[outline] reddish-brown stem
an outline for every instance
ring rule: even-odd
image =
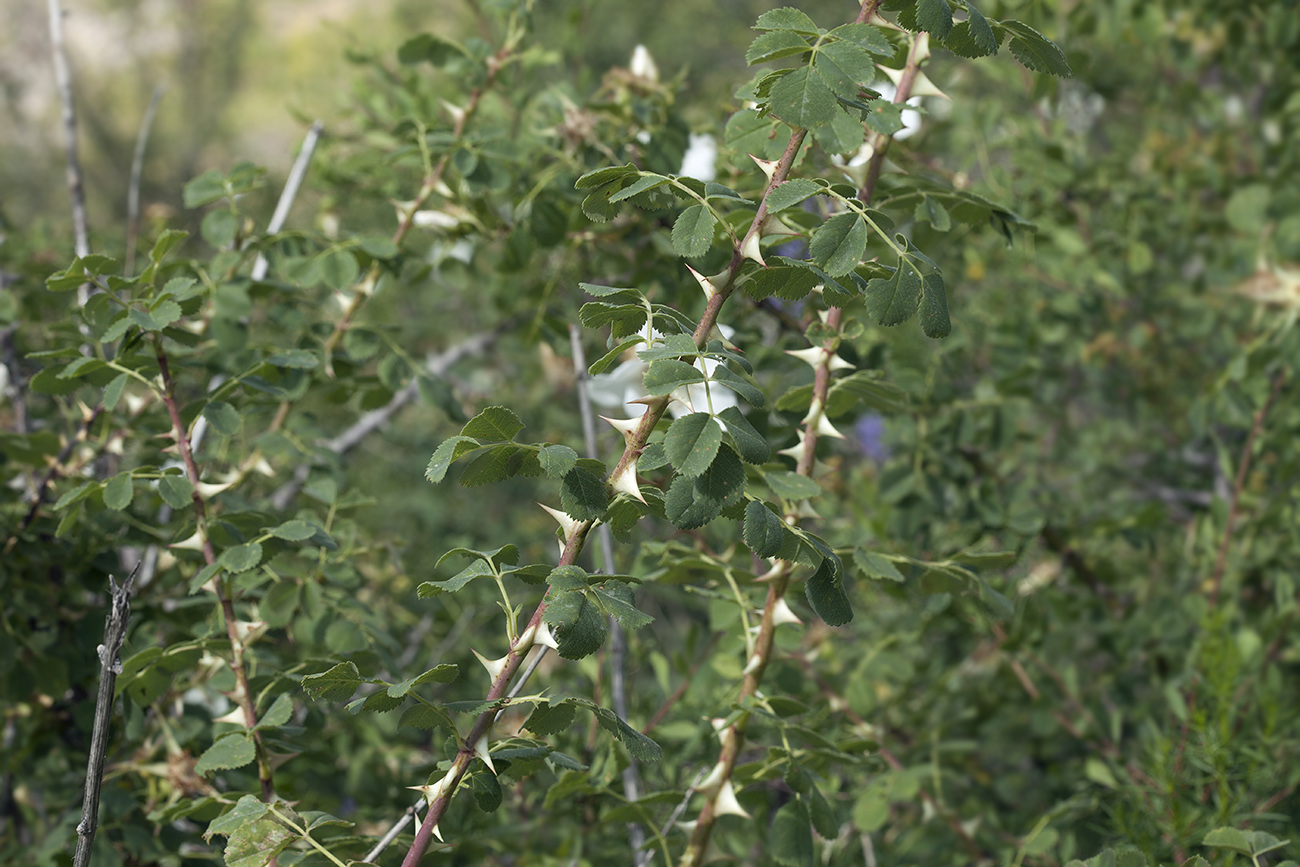
[[[217,573],[208,585],[219,601],[227,635],[231,645],[230,665],[236,680],[236,687],[231,697],[241,709],[245,726],[252,736],[263,798],[268,801],[274,798],[274,785],[268,757],[259,733],[255,728],[257,721],[254,700],[250,691],[245,658],[247,646],[240,629],[229,584]],[[189,434],[181,418],[168,358],[163,348],[161,338],[154,334],[154,346],[163,386],[162,398],[172,423],[174,436],[192,491],[192,500],[195,508],[196,526],[205,563],[210,566],[218,561],[208,533],[206,503],[200,491],[200,475],[191,447]]]
[[[459,142],[469,121],[474,117],[486,92],[493,86],[500,71],[505,67],[507,59],[514,49],[512,44],[499,49],[487,63],[488,73],[484,83],[472,90],[464,108],[453,117],[452,136],[453,142]],[[324,345],[325,365],[332,371],[331,357],[333,352],[365,300],[372,295],[382,272],[382,266],[376,261],[359,283],[348,306]],[[424,178],[415,199],[404,208],[391,240],[399,246],[413,226],[416,212],[420,210],[441,184],[452,153],[450,148],[436,163]]]
[[[475,747],[487,734],[496,718],[494,708],[479,715],[441,783],[438,796],[432,801],[414,840],[403,861],[403,867],[415,867],[428,849],[436,827],[444,815],[456,790],[476,756]],[[737,245],[730,264],[726,284],[711,296],[694,333],[695,344],[703,349],[716,324],[723,305],[732,292],[744,260],[742,250],[761,230],[766,213],[767,195],[788,176],[806,135],[806,130],[798,129],[794,133],[767,186],[761,203],[741,244]],[[485,700],[495,701],[504,697],[512,679],[521,666],[546,610],[548,599],[544,596],[519,639],[514,642],[503,667],[494,679]],[[649,403],[638,427],[628,436],[624,452],[608,478],[607,484],[625,471],[643,451],[651,433],[668,407],[667,396]],[[569,531],[558,566],[574,565],[595,522],[579,522]]]
[[[1241,496],[1251,464],[1254,445],[1267,415],[1279,394],[1286,380],[1286,369],[1282,368],[1275,374],[1269,394],[1264,403],[1255,413],[1250,431],[1243,448],[1233,486],[1223,535],[1218,550],[1211,580],[1210,604],[1212,608],[1217,606],[1226,565],[1226,560],[1234,532]]]

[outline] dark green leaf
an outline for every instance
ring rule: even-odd
[[[771,113],[791,125],[815,131],[823,127],[829,127],[839,110],[834,93],[806,66],[795,69],[784,76],[773,86],[769,106]]]
[[[766,198],[768,214],[779,212],[823,191],[823,187],[813,180],[802,178],[796,178],[785,181],[770,192]]]
[[[920,319],[923,331],[929,338],[942,338],[951,334],[951,323],[948,312],[945,286],[941,275],[936,272],[926,275],[922,280],[922,298],[920,308]]]
[[[398,49],[398,61],[405,65],[412,65],[425,61],[436,67],[441,67],[453,60],[466,55],[465,49],[453,42],[429,33],[422,33],[407,40]]]
[[[489,771],[473,773],[470,778],[470,785],[476,804],[480,810],[490,813],[496,811],[502,803],[502,787],[495,775]]]
[[[602,168],[582,175],[574,184],[575,188],[579,189],[599,187],[611,181],[628,176],[639,174],[639,170],[631,162],[623,166]]]
[[[856,97],[860,87],[871,83],[875,74],[875,64],[870,54],[851,42],[839,41],[825,44],[818,50],[814,63],[814,68],[824,84],[837,96]]]
[[[653,622],[654,618],[635,608],[632,589],[624,582],[611,580],[591,587],[591,591],[598,603],[605,613],[613,616],[625,630],[635,630]]]
[[[739,408],[733,406],[726,408],[719,413],[719,418],[727,425],[727,432],[734,442],[742,459],[747,463],[756,464],[766,463],[770,456],[770,448],[765,438],[755,430]]]
[[[705,472],[693,479],[680,475],[675,477],[665,500],[666,515],[673,524],[681,529],[694,529],[711,522],[725,509],[740,502],[745,490],[745,473],[740,459],[729,446],[721,446],[716,457]]]
[[[293,520],[281,524],[267,531],[273,536],[288,541],[304,541],[314,536],[318,528],[302,520]]]
[[[946,0],[916,0],[916,23],[921,30],[928,31],[933,38],[941,41],[947,37],[953,26],[953,19],[951,10]]]
[[[712,462],[722,441],[722,431],[716,420],[707,413],[697,412],[680,418],[673,422],[664,440],[665,455],[682,475],[693,478],[705,471]]]
[[[861,260],[866,248],[868,234],[865,222],[856,213],[844,213],[828,219],[815,233],[810,244],[810,254],[813,261],[833,277],[839,277],[849,273]]]
[[[609,502],[608,493],[603,479],[584,467],[578,466],[564,476],[561,491],[561,504],[565,512],[579,521],[589,521],[602,519]]]
[[[582,591],[563,592],[549,604],[543,616],[546,623],[552,626],[560,657],[568,659],[580,659],[598,650],[606,636],[606,620],[597,607]]]
[[[612,204],[631,198],[643,192],[654,189],[669,182],[667,177],[651,173],[643,173],[641,177],[633,183],[609,196],[608,201]]]
[[[511,468],[511,458],[519,451],[519,447],[511,445],[503,445],[485,450],[470,460],[461,474],[460,483],[463,487],[471,488],[503,481],[513,475]]]
[[[314,369],[319,366],[320,360],[316,352],[306,349],[289,349],[280,351],[267,358],[267,363],[278,368],[299,369],[307,370]]]
[[[759,558],[772,558],[780,551],[786,535],[786,525],[784,520],[764,503],[759,500],[751,500],[746,507],[743,534],[744,542]]]
[[[838,26],[829,33],[830,37],[840,39],[853,44],[871,53],[886,56],[892,56],[895,50],[879,28],[864,22],[854,22]]]
[[[816,571],[807,581],[805,587],[806,596],[815,613],[829,626],[842,626],[851,621],[853,616],[851,606],[844,588],[844,568],[838,557],[832,554],[824,559]]]
[[[283,693],[278,696],[273,704],[262,716],[258,721],[257,725],[259,729],[282,727],[291,719],[294,707],[292,699],[289,694]]]
[[[1073,73],[1061,49],[1036,30],[1020,21],[1012,20],[1004,20],[1000,24],[1013,35],[1008,48],[1018,61],[1031,70],[1046,73],[1060,77],[1071,77]]]
[[[524,726],[529,731],[541,737],[557,734],[568,729],[572,723],[577,709],[574,704],[564,701],[558,701],[553,699],[551,704],[540,703],[536,706]]]
[[[889,278],[876,278],[867,282],[865,303],[867,314],[882,326],[892,326],[904,322],[916,312],[922,286],[921,277],[905,262],[900,262],[899,266]]]
[[[973,4],[967,2],[968,20],[955,25],[944,43],[945,47],[962,57],[975,58],[995,54],[999,46],[999,40],[995,35],[987,20]]]

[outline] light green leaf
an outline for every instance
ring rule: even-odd
[[[792,502],[817,496],[821,493],[821,486],[811,478],[787,471],[767,472],[766,477],[767,485],[779,496]]]
[[[810,254],[813,262],[833,277],[845,276],[858,265],[865,251],[868,235],[866,224],[856,213],[838,214],[825,222],[813,236],[810,246]]]
[[[777,862],[788,867],[811,867],[814,863],[814,851],[811,822],[806,806],[801,798],[796,798],[783,805],[776,813],[771,826],[771,853]]]
[[[235,769],[246,766],[254,761],[256,754],[255,748],[250,737],[241,732],[227,735],[220,738],[199,757],[194,769],[196,773],[203,775],[219,770]]]
[[[128,507],[133,499],[133,486],[131,473],[127,471],[116,475],[105,483],[103,493],[103,500],[106,507],[113,510],[119,511]]]
[[[628,199],[639,194],[656,188],[668,183],[669,179],[661,175],[650,173],[644,173],[638,180],[608,197],[608,201],[612,204]]]
[[[283,726],[291,719],[293,711],[293,701],[288,693],[281,693],[272,705],[259,720],[257,725],[257,729],[274,728]]]
[[[262,555],[262,548],[260,544],[255,542],[251,542],[227,549],[219,556],[219,562],[224,568],[233,573],[243,572],[255,567],[260,563]]]
[[[238,433],[242,424],[242,420],[237,410],[227,402],[213,400],[207,403],[203,410],[203,415],[208,421],[216,432],[225,436],[232,436]]]
[[[806,38],[793,32],[782,30],[774,30],[761,33],[751,44],[745,55],[747,63],[751,65],[808,53],[811,49]]]
[[[771,191],[767,197],[767,212],[771,214],[781,211],[823,191],[823,187],[814,181],[806,178],[794,178],[784,182]]]
[[[193,487],[187,478],[180,474],[167,474],[160,477],[158,486],[160,495],[165,502],[174,509],[182,509],[193,504]]]
[[[545,445],[540,448],[538,454],[538,460],[548,478],[555,479],[561,479],[575,466],[578,456],[575,450],[567,446],[561,445]]]
[[[213,247],[219,249],[227,249],[233,245],[239,228],[239,215],[227,209],[218,209],[207,212],[200,224],[200,236]]]
[[[886,56],[894,55],[894,49],[879,27],[862,22],[854,22],[838,26],[830,32],[829,36],[851,43],[871,53]]]
[[[318,529],[314,525],[302,520],[293,520],[283,523],[267,531],[274,537],[289,541],[304,541],[313,537]]]
[[[474,438],[465,436],[453,436],[439,445],[430,460],[425,472],[426,479],[434,483],[442,482],[451,464],[462,455],[476,448],[479,444]]]
[[[902,583],[905,579],[892,561],[880,554],[861,548],[856,548],[853,553],[853,559],[856,566],[870,578],[889,580]]]
[[[461,437],[472,437],[484,442],[510,442],[525,426],[512,411],[503,406],[491,406],[484,409],[470,420],[461,431]]]
[[[784,76],[774,85],[770,96],[769,107],[772,114],[791,125],[815,131],[831,124],[839,110],[834,93],[806,66],[795,69]]]
[[[623,166],[609,167],[592,171],[581,176],[574,184],[576,189],[600,187],[611,181],[631,175],[636,175],[640,173],[635,165],[629,163]]]
[[[267,358],[267,363],[280,368],[303,369],[314,369],[319,366],[320,360],[316,352],[308,349],[292,349],[280,351]]]
[[[705,379],[703,372],[691,364],[671,358],[653,360],[648,366],[643,378],[643,382],[649,395],[665,395],[685,385],[701,382]]]
[[[673,249],[679,255],[685,258],[697,258],[706,254],[712,244],[714,228],[716,221],[711,211],[704,204],[696,204],[684,210],[674,223],[671,238]]]
[[[805,12],[791,7],[782,7],[762,13],[752,28],[760,31],[785,30],[807,35],[819,35],[821,31]]]

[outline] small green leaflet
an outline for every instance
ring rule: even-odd
[[[674,421],[664,440],[665,453],[672,464],[683,476],[694,478],[704,472],[714,460],[722,440],[722,431],[717,421],[704,411],[687,415]]]
[[[880,554],[860,548],[856,548],[853,553],[853,560],[856,566],[869,578],[890,580],[900,583],[904,581],[904,577],[891,560]]]
[[[974,5],[968,0],[967,4],[968,20],[956,24],[944,42],[944,46],[957,55],[968,58],[976,58],[996,54],[1001,40],[994,33],[987,20]]]
[[[844,213],[828,219],[815,233],[810,244],[810,254],[813,262],[833,277],[845,276],[859,264],[865,251],[868,236],[866,224],[857,213]]]
[[[813,497],[821,493],[821,486],[813,479],[787,471],[778,471],[766,473],[766,481],[770,488],[779,496],[787,500],[796,501]]]
[[[903,260],[890,278],[876,278],[868,281],[865,296],[866,312],[881,326],[892,326],[904,322],[915,313],[923,285],[921,279],[910,263]]]
[[[627,176],[639,174],[639,170],[631,162],[623,166],[603,168],[586,173],[577,180],[574,185],[576,189],[599,187],[611,181]]]
[[[771,826],[771,854],[777,862],[788,867],[808,867],[814,863],[814,849],[810,816],[801,796],[786,803],[777,812]]]
[[[261,561],[262,553],[262,548],[260,544],[255,542],[250,542],[230,548],[222,552],[219,558],[219,563],[232,573],[238,573],[254,568]]]
[[[654,618],[642,612],[635,607],[631,588],[625,582],[611,580],[591,587],[591,592],[595,597],[597,602],[606,614],[612,615],[625,629],[636,630],[652,622]]]
[[[477,440],[466,436],[454,436],[443,442],[435,451],[426,469],[425,476],[430,482],[438,483],[444,479],[450,464],[463,455],[477,447]]]
[[[232,436],[238,433],[242,424],[242,420],[237,410],[228,403],[213,400],[207,403],[203,410],[203,415],[215,431],[225,436]]]
[[[131,475],[128,470],[115,476],[105,483],[103,491],[103,500],[106,507],[113,510],[122,510],[129,506],[133,498],[133,485]]]
[[[758,557],[765,558],[774,557],[780,551],[785,539],[786,527],[784,520],[760,500],[751,500],[746,507],[743,534],[744,542]]]
[[[201,775],[205,775],[213,771],[239,768],[250,764],[256,756],[255,748],[250,738],[241,731],[220,738],[200,756],[195,766],[195,772]]]
[[[665,501],[665,511],[669,520],[680,529],[694,529],[711,522],[725,509],[740,502],[745,492],[745,473],[740,459],[729,446],[722,445],[710,466],[695,479],[680,475],[674,478]]]
[[[335,701],[344,701],[350,698],[362,682],[356,665],[350,661],[338,664],[326,671],[318,674],[303,676],[301,683],[303,689],[316,700]]]
[[[818,49],[814,62],[814,68],[823,83],[837,96],[849,98],[856,97],[860,87],[868,85],[874,80],[875,66],[871,55],[853,43],[841,41],[824,44]]]
[[[429,33],[422,33],[407,40],[398,49],[398,61],[404,65],[412,65],[426,61],[436,67],[442,67],[452,60],[466,56],[466,50],[458,44]]]
[[[704,381],[705,376],[701,371],[692,365],[674,358],[653,360],[648,366],[642,381],[650,395],[665,395],[683,386]]]
[[[808,15],[799,9],[788,7],[783,7],[763,13],[757,20],[752,29],[761,31],[784,30],[811,36],[819,35],[822,31],[815,24]]]
[[[466,423],[461,432],[461,437],[470,437],[487,442],[510,442],[525,426],[512,411],[503,406],[489,406]]]
[[[923,331],[930,338],[946,338],[951,332],[951,323],[948,312],[945,286],[941,274],[935,272],[926,275],[922,280],[922,298],[920,308],[920,319]]]
[[[282,693],[258,721],[257,729],[276,728],[285,725],[291,718],[293,710],[293,702],[288,693]]]
[[[548,478],[555,479],[562,479],[575,465],[578,457],[576,451],[565,445],[544,445],[539,449],[538,460]]]
[[[842,626],[851,621],[853,617],[851,606],[843,586],[844,574],[843,566],[838,557],[833,554],[825,558],[815,572],[807,581],[805,585],[806,596],[815,613],[829,626]]]
[[[1072,77],[1073,73],[1061,49],[1036,30],[1020,21],[1012,20],[1005,20],[1000,23],[1012,36],[1009,48],[1018,61],[1031,70],[1046,73],[1060,77]]]
[[[746,53],[747,64],[752,65],[808,53],[811,49],[806,39],[798,34],[789,31],[778,30],[761,33],[751,44]]]
[[[658,174],[646,173],[632,184],[609,196],[608,201],[612,204],[628,199],[638,194],[658,187],[669,182],[668,178]]]
[[[777,213],[823,191],[823,187],[815,181],[804,178],[796,178],[785,181],[770,192],[766,200],[768,214]]]
[[[711,211],[704,204],[696,204],[684,210],[674,223],[671,238],[673,249],[679,255],[685,258],[697,258],[707,253],[712,244],[716,221]]]
[[[789,71],[773,86],[768,107],[772,114],[793,126],[806,128],[815,132],[831,125],[837,112],[842,114],[833,92],[805,66]]]
[[[609,502],[608,492],[603,479],[584,467],[578,466],[564,476],[561,491],[561,505],[565,512],[579,521],[587,521],[598,520],[602,518]]]
[[[947,0],[917,0],[915,13],[916,23],[919,29],[928,31],[934,39],[942,40],[947,37],[953,26],[953,20],[952,13]]]
[[[558,645],[558,654],[567,659],[580,659],[593,653],[602,645],[606,634],[606,620],[596,605],[581,591],[563,592],[549,604],[543,616],[544,622],[551,626]]]
[[[746,463],[757,464],[765,463],[770,458],[770,448],[765,438],[755,430],[739,408],[733,406],[726,408],[719,413],[719,418],[727,425],[727,432],[736,446],[739,454]]]
[[[535,707],[525,724],[525,728],[541,737],[557,734],[568,729],[572,723],[576,713],[576,707],[572,702],[552,700],[552,704],[540,703]]]

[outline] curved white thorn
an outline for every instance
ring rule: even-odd
[[[761,254],[759,233],[755,232],[746,239],[742,248],[741,253],[743,257],[751,259],[761,266],[766,268],[766,264]]]
[[[775,161],[771,161],[760,158],[752,154],[749,154],[750,157],[764,173],[770,182],[773,176],[778,163]]]
[[[538,505],[542,508],[556,520],[567,539],[578,525],[578,521],[561,510],[557,510],[540,503]]]
[[[611,480],[611,486],[615,492],[623,493],[643,503],[647,503],[640,491],[636,476],[637,474],[636,459],[633,459],[620,473]]]
[[[487,671],[492,679],[495,680],[504,668],[510,655],[507,655],[495,660],[490,660],[471,648],[473,654]]]
[[[481,759],[495,775],[496,771],[488,747],[488,735],[485,733],[474,746],[474,751],[477,757]]]
[[[717,293],[717,289],[708,278],[703,275],[687,264],[687,268],[700,286],[705,296],[706,301],[710,299]]]
[[[773,623],[778,626],[784,624],[802,624],[801,620],[790,608],[784,597],[779,598],[773,609]]]
[[[728,814],[740,816],[746,818],[750,818],[750,814],[745,811],[738,801],[731,781],[727,780],[723,784],[715,800],[715,815],[719,816]]]

